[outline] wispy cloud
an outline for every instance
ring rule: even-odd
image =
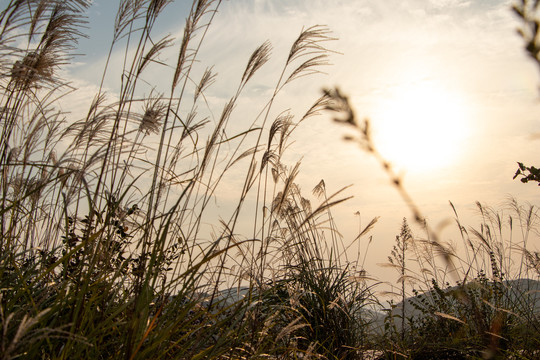
[[[303,27],[318,24],[327,25],[339,40],[328,47],[343,55],[332,55],[331,62],[335,65],[324,69],[329,75],[307,78],[285,90],[277,108],[294,107],[293,111],[300,112],[318,96],[322,87],[338,85],[352,97],[360,116],[371,117],[376,127],[376,102],[397,91],[405,91],[421,82],[435,82],[443,88],[459,93],[467,99],[472,131],[465,149],[466,155],[455,167],[428,174],[406,176],[407,183],[421,202],[434,206],[440,202],[441,209],[446,208],[447,200],[468,201],[500,201],[494,197],[512,193],[532,199],[538,199],[537,190],[511,180],[516,161],[534,160],[536,143],[525,140],[538,138],[537,70],[524,54],[522,42],[516,34],[517,20],[510,11],[510,1],[425,0],[389,1],[297,0],[238,0],[224,2],[208,33],[200,53],[199,69],[194,74],[194,82],[207,66],[213,66],[218,76],[206,95],[211,110],[217,113],[234,90],[253,50],[268,39],[273,47],[271,59],[253,79],[233,116],[235,125],[241,127],[252,121],[269,96],[284,63],[289,47]],[[343,207],[343,216],[353,220],[353,209],[363,208],[365,212],[385,212],[388,207],[395,209],[401,200],[389,185],[378,164],[354,146],[340,141],[344,131],[324,116],[304,123],[296,134],[287,161],[293,163],[301,158],[303,162],[299,178],[306,193],[323,177],[332,190],[355,182],[352,192],[357,195],[356,203]],[[107,46],[96,47],[94,61],[72,69],[71,78],[86,83],[80,99],[88,98],[95,75],[104,63]],[[144,79],[160,87],[160,83],[154,80],[171,78],[171,68],[155,65]],[[181,40],[182,25],[171,22],[160,26],[159,35],[171,34]],[[123,54],[120,49],[113,55],[110,77],[118,82]],[[178,49],[174,46],[162,55],[164,61],[175,59]],[[383,214],[395,219],[399,225],[403,212]],[[382,228],[380,236],[392,240],[393,236]],[[347,234],[355,229],[349,228],[343,232]]]

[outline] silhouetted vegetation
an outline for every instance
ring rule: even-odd
[[[120,0],[107,62],[97,92],[84,114],[62,112],[62,103],[76,91],[62,76],[84,32],[85,16],[91,0],[10,0],[0,14],[0,114],[2,129],[0,148],[0,359],[276,359],[519,358],[538,358],[540,345],[538,293],[540,258],[527,244],[538,225],[537,209],[511,202],[511,215],[477,204],[482,220],[479,228],[465,228],[454,211],[464,248],[452,249],[433,232],[388,162],[378,154],[370,136],[369,122],[359,122],[345,95],[336,90],[327,91],[298,117],[274,107],[284,88],[328,64],[330,31],[322,26],[305,27],[293,41],[270,94],[261,100],[260,112],[240,130],[230,125],[241,110],[240,100],[271,55],[271,43],[265,42],[254,50],[230,97],[216,117],[205,96],[219,79],[198,53],[222,1],[194,0],[180,39],[157,38],[153,29],[170,0]],[[412,211],[414,220],[426,230],[422,235],[413,234],[405,219],[388,261],[398,270],[399,303],[384,304],[378,292],[383,286],[367,274],[360,260],[344,256],[348,248],[334,222],[331,209],[348,199],[340,192],[329,194],[322,180],[308,200],[295,181],[301,164],[284,164],[283,156],[298,125],[329,109],[359,135],[354,140],[378,158]],[[232,172],[240,185],[219,219],[212,210]],[[167,93],[158,93],[152,70],[169,71]],[[112,70],[122,71],[113,94],[106,93],[104,84]],[[377,217],[359,230],[354,242],[363,239],[376,224]],[[164,64],[159,56],[175,50],[175,64]],[[121,69],[111,69],[112,57],[122,53]],[[251,219],[248,230],[240,224],[242,218]]]
[[[520,19],[523,25],[518,30],[518,32],[525,41],[525,48],[530,57],[540,66],[540,41],[539,37],[540,19],[538,16],[538,9],[540,5],[540,1],[536,0],[520,0],[513,5],[512,8],[514,12]],[[531,182],[537,182],[540,187],[540,171],[537,167],[524,165],[522,162],[518,162],[518,168],[513,178],[515,179],[519,177],[521,182],[526,183]]]

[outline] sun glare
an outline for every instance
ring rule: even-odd
[[[404,87],[397,87],[380,101],[372,117],[374,141],[381,154],[401,171],[417,173],[447,167],[460,158],[463,143],[467,134],[466,106],[459,96],[430,82],[421,82]]]

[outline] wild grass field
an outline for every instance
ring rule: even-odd
[[[0,166],[0,307],[0,359],[431,359],[498,358],[529,359],[540,357],[539,256],[527,244],[537,239],[538,219],[537,207],[512,201],[504,212],[478,203],[482,224],[472,227],[455,218],[463,242],[455,250],[438,237],[370,138],[369,123],[360,121],[342,91],[327,90],[297,117],[275,105],[287,86],[317,72],[329,62],[331,33],[325,26],[305,27],[292,42],[270,96],[260,99],[260,112],[239,131],[230,122],[246,87],[270,58],[272,46],[268,41],[252,51],[230,99],[215,117],[211,117],[205,93],[217,79],[199,51],[222,2],[217,0],[194,0],[181,39],[156,38],[152,31],[170,0],[119,0],[110,52],[122,48],[124,56],[116,94],[106,92],[103,84],[111,72],[108,61],[99,78],[102,83],[85,114],[63,112],[61,104],[78,90],[62,78],[63,68],[76,58],[78,39],[85,36],[85,19],[91,0],[12,0],[3,2],[0,17],[0,115],[1,119]],[[366,254],[345,257],[349,243],[341,237],[331,210],[348,199],[346,191],[329,193],[323,180],[310,194],[302,194],[295,181],[300,165],[283,162],[292,134],[304,120],[323,114],[334,117],[357,134],[350,138],[378,159],[412,211],[412,219],[426,230],[414,235],[405,219],[387,264],[395,269],[399,290],[390,305],[381,300],[380,281],[367,276],[361,264]],[[240,184],[231,210],[209,225],[215,200],[223,194],[224,179],[233,171]],[[167,92],[154,91],[152,70],[163,66],[171,75],[159,83]],[[353,240],[366,239],[378,220],[371,220]],[[161,64],[160,53],[175,50],[175,63]],[[524,24],[538,30],[538,22],[526,15],[524,2],[522,10]],[[526,47],[535,57],[536,32]],[[251,222],[247,234],[239,223],[248,217]]]

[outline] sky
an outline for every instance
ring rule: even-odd
[[[402,176],[404,186],[427,218],[434,226],[454,217],[448,202],[454,203],[465,225],[476,227],[480,220],[474,209],[477,201],[505,210],[509,198],[540,206],[540,191],[534,184],[523,184],[513,178],[519,160],[530,165],[537,164],[540,127],[540,83],[539,70],[523,49],[523,42],[516,32],[519,22],[510,9],[511,1],[501,0],[294,0],[224,0],[206,36],[201,53],[201,68],[212,65],[219,76],[207,95],[211,105],[221,106],[230,96],[252,51],[267,39],[273,44],[272,59],[258,74],[246,95],[244,106],[253,106],[270,91],[283,64],[289,47],[303,28],[315,25],[327,25],[336,40],[329,43],[331,65],[323,67],[324,73],[303,79],[286,90],[278,105],[301,113],[321,94],[322,89],[337,86],[350,97],[359,118],[370,118],[376,147]],[[365,225],[372,217],[381,216],[371,234],[373,238],[365,266],[369,273],[381,278],[391,278],[389,270],[377,265],[385,262],[404,217],[411,219],[411,214],[379,163],[356,145],[341,139],[351,131],[331,121],[331,115],[322,115],[300,124],[286,159],[291,165],[301,160],[298,184],[307,195],[323,178],[330,194],[352,184],[343,194],[354,198],[332,210],[345,242],[354,238],[360,221]],[[74,109],[84,106],[98,86],[95,73],[101,73],[109,47],[117,1],[96,0],[89,10],[88,39],[80,40],[80,55],[69,69],[70,80],[81,89],[71,105]],[[158,21],[155,36],[169,34],[180,40],[190,1],[179,1],[170,5]],[[441,237],[453,242],[456,233],[451,225],[441,230]],[[112,61],[120,61],[122,54],[113,54]],[[114,92],[115,84],[105,84]],[[238,117],[239,126],[247,119]]]

